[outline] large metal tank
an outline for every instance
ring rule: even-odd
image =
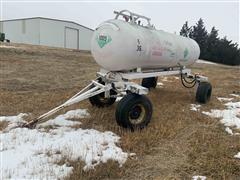
[[[93,35],[91,45],[91,51],[94,58],[99,65],[103,68],[110,71],[124,71],[139,68],[147,68],[149,69],[175,67],[180,65],[183,66],[187,66],[193,64],[199,57],[200,53],[200,49],[197,43],[193,39],[188,38],[165,32],[161,30],[156,30],[152,25],[144,26],[138,24],[134,21],[127,22],[116,18],[104,22],[98,26]],[[130,14],[129,18],[134,18],[134,16]]]

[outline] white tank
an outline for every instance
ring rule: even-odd
[[[117,15],[115,19],[109,20],[104,22],[98,26],[93,35],[91,45],[91,52],[96,62],[103,68],[110,71],[121,71],[132,70],[137,68],[148,69],[175,67],[180,65],[183,66],[187,66],[193,64],[199,57],[200,53],[200,49],[197,43],[193,39],[188,38],[165,32],[161,30],[155,30],[149,22],[150,18],[147,18],[149,24],[145,26],[138,25],[136,21],[136,17],[146,18],[146,17],[139,15],[130,12],[130,17],[122,13],[127,11],[125,10],[119,13],[115,12]],[[119,15],[123,15],[123,17],[129,19],[135,19],[135,21],[131,20],[128,22],[124,20],[117,19]]]

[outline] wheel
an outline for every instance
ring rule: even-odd
[[[206,103],[210,100],[212,91],[212,87],[210,83],[206,82],[200,82],[198,87],[197,89],[196,96],[196,100],[197,102],[205,104]]]
[[[157,84],[157,77],[152,77],[148,78],[144,78],[142,81],[142,86],[148,88],[156,88]]]
[[[132,93],[130,93],[121,99],[117,106],[116,112],[115,114],[117,123],[121,126],[125,128],[129,128],[132,130],[137,129],[141,129],[147,126],[151,119],[152,115],[152,105],[149,99],[145,96]]]
[[[97,95],[90,97],[89,100],[92,105],[100,108],[101,107],[107,107],[112,105],[116,100],[116,98],[115,97],[105,98],[104,92],[102,93],[101,93]],[[110,95],[115,95],[117,94],[114,90],[110,90]],[[104,84],[104,82],[100,80],[99,79],[99,83]]]

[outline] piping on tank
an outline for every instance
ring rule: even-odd
[[[116,15],[115,19],[108,20],[99,25],[94,32],[91,43],[91,52],[96,62],[103,68],[110,71],[124,71],[133,70],[137,68],[147,69],[166,68],[180,66],[187,66],[193,64],[199,57],[200,53],[200,49],[197,43],[193,39],[188,38],[165,32],[161,30],[156,30],[153,25],[150,24],[150,18],[136,14],[126,10],[124,10]],[[143,19],[147,21],[147,25],[144,26],[139,23],[138,19]],[[125,20],[118,19],[121,14]]]

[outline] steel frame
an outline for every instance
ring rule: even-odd
[[[106,98],[115,97],[120,97],[125,96],[128,92],[135,93],[141,95],[148,94],[148,89],[136,83],[128,81],[130,80],[146,78],[153,77],[163,76],[178,75],[182,75],[188,78],[193,79],[195,78],[198,83],[203,81],[207,82],[208,78],[203,76],[197,75],[193,76],[190,69],[186,69],[183,67],[180,68],[162,69],[143,71],[141,69],[133,72],[113,72],[102,69],[97,74],[97,79],[94,80],[88,85],[64,103],[58,106],[44,114],[22,126],[25,127],[35,127],[36,123],[41,123],[47,121],[46,118],[54,114],[64,108],[77,103],[84,100],[96,95],[100,94],[104,92]],[[114,90],[118,95],[111,95],[109,90]],[[100,78],[104,85],[99,83]]]

